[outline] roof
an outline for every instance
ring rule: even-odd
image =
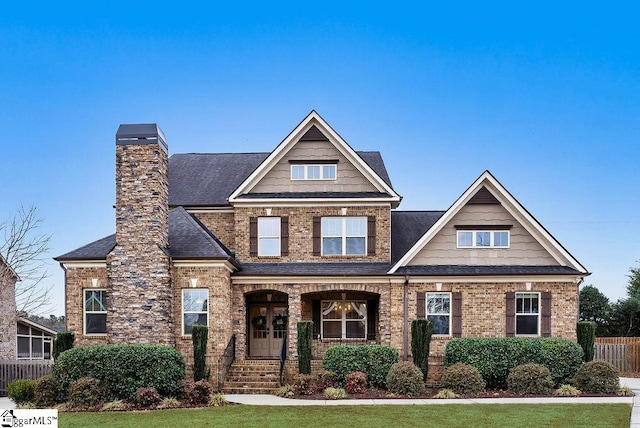
[[[192,215],[188,213],[181,206],[171,210],[168,215],[169,225],[169,253],[173,259],[222,259],[229,260],[236,264],[233,253],[229,250]],[[116,244],[116,238],[113,234],[55,258],[59,261],[84,260],[104,260]]]
[[[33,321],[23,317],[17,317],[17,322],[20,322],[28,325],[32,327],[55,336],[57,333],[55,330],[51,329]]]
[[[560,266],[556,265],[546,266],[516,265],[497,265],[493,266],[483,265],[422,265],[420,266],[406,266],[398,269],[393,273],[397,274],[414,275],[437,276],[490,276],[513,275],[568,275],[570,276],[583,275],[580,271],[567,266]]]
[[[228,198],[249,175],[263,163],[270,153],[219,153],[199,154],[176,154],[171,156],[169,160],[169,206],[175,206],[196,207],[201,206],[229,206]],[[391,188],[391,182],[380,153],[376,151],[356,152]],[[323,195],[318,197],[367,197],[367,194],[358,193],[354,195]],[[242,195],[242,198],[256,198],[255,194]],[[292,197],[309,197],[302,194],[292,194]],[[278,197],[276,193],[268,197]],[[381,192],[381,196],[389,196]]]
[[[391,211],[391,231],[392,263],[398,261],[420,238],[424,233],[432,227],[435,223],[446,211]]]
[[[20,279],[18,275],[12,267],[2,255],[1,253],[0,256],[0,269],[4,269],[6,268],[9,273],[10,273],[12,277],[19,281]],[[1,273],[3,271],[1,270],[0,270]]]
[[[388,263],[374,263],[352,262],[342,263],[338,262],[316,263],[303,262],[297,263],[277,263],[244,263],[242,266],[242,271],[235,273],[234,276],[252,276],[256,275],[263,276],[360,276],[385,275],[391,265]]]

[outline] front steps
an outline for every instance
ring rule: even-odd
[[[280,386],[279,382],[280,362],[277,360],[237,360],[232,363],[222,389],[222,393],[227,394],[274,394]]]

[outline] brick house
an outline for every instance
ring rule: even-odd
[[[210,326],[208,361],[214,368],[234,337],[236,361],[278,359],[285,343],[288,370],[296,368],[296,321],[314,320],[313,358],[320,360],[328,347],[340,343],[376,343],[394,346],[404,359],[410,356],[410,323],[417,317],[428,317],[435,325],[431,358],[436,368],[429,373],[437,379],[445,344],[453,337],[555,336],[574,339],[578,310],[578,286],[588,272],[487,170],[445,211],[398,211],[401,198],[393,187],[379,152],[356,151],[313,110],[271,153],[169,154],[165,137],[156,125],[121,125],[116,135],[116,233],[55,258],[65,270],[67,327],[80,345],[107,343],[159,343],[177,347],[191,364],[191,325],[198,323]]]

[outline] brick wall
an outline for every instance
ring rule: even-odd
[[[66,272],[66,294],[65,298],[66,306],[66,320],[67,330],[75,334],[75,340],[74,345],[80,346],[85,345],[106,343],[106,335],[94,336],[84,336],[83,315],[84,301],[83,290],[88,289],[107,289],[107,305],[110,305],[110,294],[108,288],[106,267],[104,268],[68,268]],[[107,328],[109,328],[109,323],[107,318]],[[94,288],[94,278],[96,281],[96,285]]]
[[[235,221],[235,214],[232,212],[199,212],[194,214],[231,252],[235,251],[236,240]],[[245,232],[248,240],[248,227]]]

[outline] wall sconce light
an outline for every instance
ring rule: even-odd
[[[93,278],[92,281],[92,285],[94,288],[98,286],[99,280],[98,278]]]
[[[531,282],[527,282],[525,283],[526,291],[531,291],[532,289],[532,284]]]
[[[190,280],[190,284],[192,288],[196,288],[198,280],[198,278],[191,278]]]
[[[270,293],[269,293],[265,296],[267,296],[267,301],[271,302],[272,298],[272,294]]]
[[[341,208],[341,214],[342,216],[346,216],[347,214],[347,209],[348,208],[345,207]]]
[[[436,283],[436,291],[440,292],[441,290],[442,292],[442,284],[443,283],[440,282]]]
[[[265,208],[265,211],[267,216],[271,216],[272,210],[271,208]]]

